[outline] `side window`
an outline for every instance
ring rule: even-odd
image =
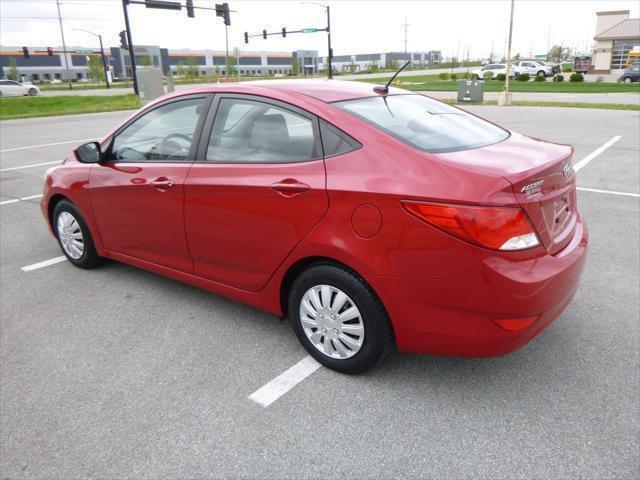
[[[175,161],[183,161],[188,159],[195,131],[206,99],[203,97],[176,101],[151,110],[128,126],[115,137],[112,147],[112,158],[117,161],[125,161],[138,162],[158,160]]]
[[[341,155],[361,148],[361,144],[352,138],[342,132],[335,127],[322,120],[320,121],[320,130],[324,154],[325,157]]]
[[[223,98],[219,103],[206,155],[206,160],[221,163],[281,163],[305,161],[319,158],[312,120],[289,110],[266,103],[250,100]]]

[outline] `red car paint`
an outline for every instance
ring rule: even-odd
[[[371,85],[336,81],[269,81],[209,86],[176,92],[157,101],[193,93],[228,93],[256,95],[291,104],[338,127],[362,144],[362,148],[343,155],[296,164],[129,163],[125,164],[83,164],[73,155],[47,177],[41,206],[50,225],[53,203],[64,196],[74,203],[85,218],[100,255],[166,275],[283,316],[289,274],[313,259],[323,258],[339,262],[360,274],[378,295],[390,315],[399,350],[463,356],[498,356],[520,347],[549,325],[566,308],[576,289],[585,262],[588,234],[576,208],[575,173],[565,170],[573,149],[512,133],[505,141],[485,147],[450,153],[431,154],[419,151],[329,102],[376,96]],[[523,207],[542,244],[522,251],[496,251],[472,244],[415,218],[402,207],[402,201],[422,201],[471,205]],[[518,319],[535,316],[534,324],[513,331],[500,327],[495,319]],[[176,182],[172,189],[159,188],[151,183],[159,180]],[[540,189],[526,190],[540,179],[546,180]],[[392,88],[388,95],[409,93]],[[106,144],[117,128],[101,140]]]

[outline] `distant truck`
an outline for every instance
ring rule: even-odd
[[[586,74],[591,67],[592,56],[588,55],[580,55],[574,57],[574,71],[580,73]]]

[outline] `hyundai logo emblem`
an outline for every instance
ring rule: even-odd
[[[569,177],[570,176],[573,169],[572,170],[572,166],[570,162],[569,162],[565,164],[563,168],[563,174],[565,177]]]

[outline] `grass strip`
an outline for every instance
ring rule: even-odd
[[[136,109],[140,107],[140,101],[137,96],[130,94],[128,95],[104,96],[68,96],[0,98],[0,120],[49,116],[115,111]]]

